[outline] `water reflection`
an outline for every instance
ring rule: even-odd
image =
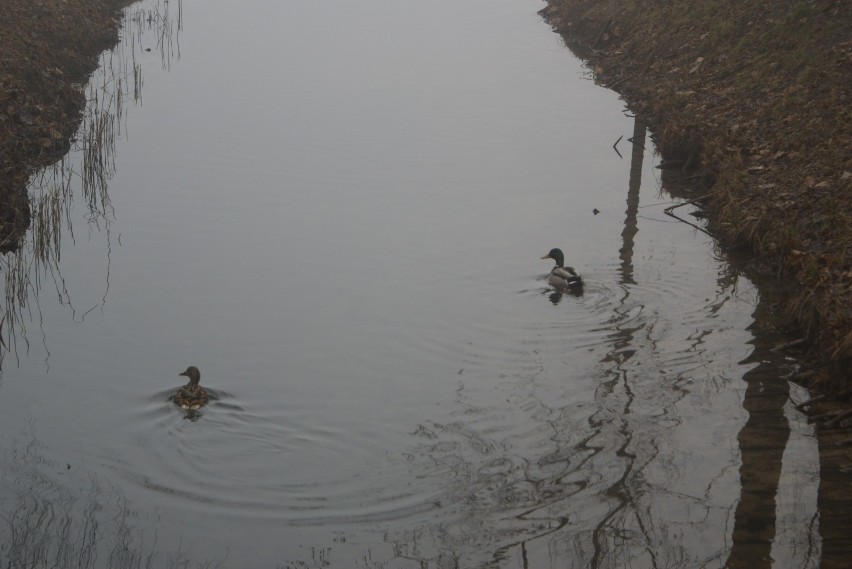
[[[801,413],[791,408],[790,392],[791,384],[784,376],[795,372],[794,362],[772,348],[784,342],[784,337],[762,323],[771,322],[769,302],[762,302],[756,306],[754,329],[761,328],[752,343],[754,350],[742,364],[755,366],[742,376],[746,386],[742,407],[748,411],[748,419],[737,437],[742,462],[740,468],[741,494],[735,511],[731,550],[725,567],[738,568],[800,567],[807,568],[820,566],[820,540],[815,506],[818,477],[807,470],[790,469],[790,462],[785,466],[784,456],[795,450],[790,448],[792,424],[809,436],[813,436],[812,429],[805,425]]]
[[[742,461],[740,469],[741,497],[735,511],[735,521],[732,536],[732,548],[726,564],[730,568],[749,567],[760,568],[773,566],[771,552],[776,530],[776,499],[778,495],[783,455],[790,431],[784,412],[789,393],[786,381],[776,376],[778,362],[773,362],[771,377],[759,366],[743,376],[747,385],[742,406],[749,412],[749,419],[740,432],[738,438]],[[757,348],[745,363],[753,362],[770,363],[765,361],[768,350],[764,346],[762,350]]]
[[[145,567],[189,568],[222,566],[221,562],[193,559],[179,549],[169,552],[163,550],[158,519],[150,520],[142,513],[134,509],[129,500],[116,488],[96,475],[82,475],[78,465],[56,463],[44,456],[42,443],[30,432],[26,441],[7,440],[1,457],[4,485],[2,508],[4,524],[0,525],[0,555],[9,567],[51,567],[59,569],[90,569],[101,567],[116,569],[137,569]]]
[[[790,420],[786,382],[766,375],[784,368],[784,362],[765,357],[773,335],[758,324],[752,327],[753,354],[735,366],[761,363],[744,375],[743,414],[748,417],[740,430],[734,420],[719,426],[717,414],[740,404],[734,376],[708,374],[708,361],[723,352],[727,340],[715,329],[714,321],[731,300],[747,301],[738,287],[739,272],[721,261],[713,293],[699,308],[682,307],[684,323],[668,323],[658,316],[660,298],[636,277],[635,255],[645,128],[637,119],[618,272],[622,293],[607,324],[608,349],[600,360],[605,379],[596,386],[592,405],[555,405],[531,391],[511,401],[535,424],[527,428],[543,434],[555,448],[529,453],[487,428],[496,411],[473,404],[460,384],[457,403],[469,418],[460,423],[420,425],[415,434],[425,440],[422,454],[452,473],[453,484],[439,506],[454,521],[391,537],[394,551],[434,552],[416,558],[424,567],[467,566],[472,562],[471,547],[493,553],[481,566],[507,567],[726,566],[778,566],[777,559],[789,559],[788,567],[813,567],[819,557],[818,537],[813,529],[813,499],[796,500],[796,483],[814,489],[813,479],[780,485],[783,454],[801,452],[788,447]],[[723,444],[711,453],[699,440],[703,437],[741,441],[736,450]],[[782,515],[785,540],[776,540],[776,516]],[[792,498],[796,503],[777,515],[777,505]],[[740,498],[734,511],[731,504],[739,484]],[[759,323],[769,319],[759,310],[754,315]],[[534,382],[541,370],[518,382]]]
[[[657,526],[669,506],[696,510],[683,525],[700,525],[700,532],[714,535],[717,527],[700,521],[726,515],[713,501],[666,492],[661,476],[673,481],[687,477],[688,468],[671,457],[669,432],[681,426],[678,406],[687,393],[677,387],[677,381],[689,377],[688,368],[672,379],[674,386],[644,376],[661,372],[658,360],[664,356],[649,332],[657,323],[647,315],[641,300],[632,301],[634,240],[638,227],[638,212],[645,129],[638,119],[635,124],[633,161],[628,186],[628,209],[622,237],[620,277],[623,292],[605,329],[609,348],[601,360],[605,379],[598,383],[588,403],[550,401],[532,388],[513,395],[507,402],[527,419],[518,421],[527,432],[521,440],[499,428],[501,413],[512,414],[512,409],[497,410],[477,404],[460,382],[456,400],[465,417],[457,422],[420,425],[414,434],[424,441],[418,454],[430,458],[433,470],[449,472],[452,483],[437,504],[447,522],[388,536],[394,552],[404,551],[424,567],[494,566],[519,567],[565,566],[612,567],[623,563],[667,567],[694,561],[694,542],[666,543],[667,532]],[[517,379],[519,385],[534,385],[543,368]],[[521,441],[535,441],[535,452],[519,445]],[[699,349],[700,334],[686,350]],[[396,557],[388,555],[381,563],[388,563]],[[708,546],[719,557],[721,550]],[[561,296],[550,296],[557,303]]]
[[[632,144],[630,175],[628,187],[626,218],[622,232],[622,247],[618,253],[621,260],[620,275],[622,285],[635,284],[633,277],[633,257],[634,239],[638,231],[638,214],[643,162],[645,152],[646,126],[639,116],[634,116],[634,132],[630,140]]]
[[[182,25],[182,0],[176,0],[177,14],[172,15],[169,0],[163,0],[151,6],[130,8],[125,11],[123,40],[113,49],[102,54],[100,64],[85,88],[86,105],[76,135],[67,151],[57,162],[31,174],[26,196],[9,196],[0,206],[2,229],[0,268],[4,277],[4,302],[0,319],[0,369],[7,354],[11,353],[17,358],[21,345],[28,349],[27,325],[34,323],[41,326],[38,296],[44,284],[53,284],[61,304],[68,306],[75,321],[82,321],[88,313],[105,304],[109,289],[109,260],[114,242],[110,227],[115,214],[110,201],[108,185],[115,172],[115,149],[117,139],[125,134],[126,100],[140,103],[143,83],[140,58],[148,37],[153,34],[164,69],[170,67],[172,60],[179,56],[179,31]],[[61,267],[62,236],[76,240],[74,218],[80,215],[89,229],[105,233],[107,262],[101,301],[94,306],[76,307],[65,281]],[[74,200],[79,194],[86,208],[79,214]]]
[[[209,555],[221,559],[235,550],[233,565],[300,567],[716,567],[737,556],[731,543],[743,450],[732,444],[748,418],[742,403],[747,316],[736,304],[750,306],[753,294],[721,260],[706,259],[706,243],[692,243],[682,231],[657,231],[654,204],[640,206],[645,128],[635,121],[630,171],[614,167],[595,171],[619,192],[594,203],[604,211],[584,237],[607,244],[589,255],[595,278],[582,297],[551,307],[538,288],[508,295],[530,283],[514,269],[467,280],[468,257],[454,265],[453,247],[471,238],[482,249],[512,247],[499,234],[470,231],[538,218],[549,204],[582,201],[586,196],[486,184],[479,176],[553,128],[561,141],[565,125],[536,125],[518,147],[515,134],[541,117],[539,109],[519,115],[495,98],[519,82],[509,73],[504,89],[487,89],[497,108],[481,124],[506,127],[504,137],[471,128],[472,143],[457,135],[465,125],[452,119],[432,144],[419,136],[430,121],[396,132],[397,120],[373,121],[348,132],[330,103],[315,116],[295,97],[286,101],[307,124],[329,115],[328,124],[262,143],[274,151],[260,154],[242,123],[255,123],[267,132],[272,105],[246,105],[230,115],[219,105],[236,100],[225,96],[198,117],[223,119],[215,148],[197,143],[199,123],[180,123],[190,149],[152,183],[145,166],[135,175],[165,190],[146,197],[158,214],[167,203],[169,220],[157,226],[144,212],[136,223],[150,230],[121,251],[127,266],[141,262],[152,275],[124,274],[130,294],[112,300],[110,316],[125,310],[116,327],[137,327],[107,347],[128,352],[99,367],[68,361],[80,394],[57,406],[47,386],[42,409],[58,424],[63,413],[82,423],[72,435],[55,435],[58,457],[83,439],[94,478],[70,470],[75,483],[47,476],[75,504],[70,524],[97,527],[102,561],[119,542],[130,564],[159,566]],[[161,356],[202,352],[235,397],[226,394],[199,422],[176,415],[165,391],[151,395]],[[91,179],[85,210],[102,233],[111,231],[114,213],[106,188],[111,176]],[[321,264],[307,261],[343,237],[348,241],[337,263],[345,279],[326,289]],[[790,513],[777,507],[772,556],[782,535],[801,537]],[[450,169],[431,167],[437,158],[475,170],[433,184],[425,170],[444,176]],[[451,117],[464,88],[433,105]],[[782,462],[776,493],[780,504],[791,492],[783,486],[791,470]],[[249,16],[256,11],[225,3],[209,11]],[[94,398],[105,403],[102,418],[81,417]],[[295,77],[308,44],[282,65]],[[393,85],[382,83],[382,111],[393,110]],[[319,32],[345,4],[322,7]],[[547,90],[536,87],[521,107],[539,105]],[[451,219],[464,203],[483,218]],[[373,57],[364,57],[357,87],[364,88]],[[318,145],[314,162],[305,148],[313,138],[342,145]],[[251,64],[245,53],[227,46],[206,63],[232,53]],[[179,288],[165,285],[175,267],[185,280]],[[559,90],[548,110],[565,110],[564,93]],[[141,85],[141,68],[126,66],[134,86]],[[331,71],[331,85],[345,91],[348,83]],[[474,90],[476,102],[459,116],[481,109],[482,93]],[[93,500],[102,506],[91,521],[84,513]],[[474,147],[488,155],[482,162],[462,151]],[[159,151],[161,122],[148,132]],[[443,25],[450,2],[431,14]],[[31,520],[32,532],[61,532]],[[208,35],[221,45],[220,28],[208,24]],[[397,246],[407,254],[382,268]],[[427,116],[420,109],[404,107],[401,116]],[[413,227],[431,227],[415,242]],[[249,221],[231,233],[233,217]],[[811,513],[805,499],[790,508]],[[320,4],[284,4],[312,11]],[[369,234],[369,255],[357,251]],[[417,160],[392,151],[411,148]],[[180,185],[205,190],[172,193]],[[427,83],[415,85],[432,102]],[[334,91],[336,101],[348,100],[350,93]],[[532,195],[547,206],[527,207]],[[197,52],[208,52],[214,44],[200,42]],[[284,111],[275,120],[296,125]],[[523,180],[548,173],[524,171]],[[130,19],[147,27],[152,17]],[[110,137],[124,132],[121,119]],[[235,263],[219,271],[223,257]],[[505,29],[518,28],[514,14]],[[686,242],[671,246],[672,234]]]
[[[558,305],[566,294],[573,297],[582,297],[585,289],[581,288],[571,288],[566,290],[562,289],[555,289],[551,291],[548,295],[550,302],[555,305]]]
[[[741,463],[739,469],[740,497],[735,509],[730,539],[732,545],[723,566],[732,568],[749,567],[763,568],[776,567],[807,568],[820,566],[820,539],[818,532],[816,501],[817,478],[806,465],[807,459],[796,446],[790,446],[794,426],[798,437],[813,437],[813,432],[800,413],[792,408],[790,396],[791,384],[785,377],[793,374],[797,364],[773,348],[787,341],[773,325],[771,296],[755,304],[752,314],[755,322],[748,328],[755,336],[749,342],[753,351],[739,364],[752,367],[741,376],[745,386],[742,403],[748,418],[737,435]],[[731,252],[726,254],[717,281],[721,291],[731,291],[720,295],[707,306],[712,316],[735,297],[742,267],[749,263],[747,256]],[[669,172],[663,174],[668,192],[684,199],[695,199],[683,175]],[[771,291],[775,285],[765,278],[760,287],[765,291]],[[794,455],[785,466],[784,455]]]

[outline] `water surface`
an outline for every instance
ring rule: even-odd
[[[535,13],[540,6],[516,0],[354,3],[349,2],[149,2],[129,8],[123,44],[109,57],[89,93],[122,93],[104,180],[60,218],[61,241],[36,270],[18,344],[19,362],[7,356],[1,385],[3,470],[0,506],[9,522],[2,556],[19,560],[43,557],[58,566],[409,567],[808,567],[818,565],[817,462],[811,429],[787,401],[794,388],[776,376],[793,363],[766,349],[776,338],[754,315],[760,295],[703,233],[663,212],[677,200],[663,190],[652,143],[613,92],[599,88]],[[190,363],[219,398],[196,414],[186,415],[167,401]],[[559,246],[587,280],[583,296],[559,295],[545,282],[550,263],[538,258]],[[80,152],[67,158],[68,169],[82,169]]]

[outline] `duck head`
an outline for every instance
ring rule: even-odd
[[[200,372],[198,368],[194,366],[189,366],[185,371],[179,374],[179,376],[187,376],[189,379],[189,385],[198,385],[200,381]]]
[[[553,259],[556,263],[556,265],[560,267],[564,266],[564,256],[562,251],[558,248],[554,248],[549,251],[549,253],[540,259]]]

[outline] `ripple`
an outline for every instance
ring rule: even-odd
[[[263,406],[264,412],[227,391],[212,389],[216,399],[190,418],[167,401],[173,390],[163,390],[150,396],[137,414],[128,418],[138,436],[134,449],[103,453],[101,459],[138,490],[193,508],[255,519],[275,519],[298,525],[381,522],[431,516],[457,500],[473,500],[480,506],[506,504],[509,499],[491,486],[499,482],[520,496],[531,473],[560,478],[585,464],[600,450],[585,448],[589,423],[601,424],[601,409],[590,404],[600,379],[592,375],[571,372],[641,362],[654,368],[692,368],[704,356],[686,347],[659,353],[659,343],[684,336],[705,342],[704,337],[687,330],[705,325],[720,309],[717,295],[698,303],[687,269],[662,279],[618,284],[615,272],[593,271],[581,296],[564,296],[554,305],[549,287],[493,286],[476,295],[449,318],[425,314],[428,335],[400,320],[383,336],[382,361],[373,364],[374,371],[427,368],[444,374],[428,380],[457,384],[452,408],[445,412],[446,420],[403,425],[410,444],[400,445],[395,434],[360,431],[340,422],[319,422],[311,410],[294,406]],[[684,304],[685,322],[671,321],[648,307],[659,295],[672,305]],[[675,426],[664,406],[648,405],[647,416]],[[412,450],[408,462],[384,455],[382,447]],[[594,486],[577,473],[565,489]],[[439,295],[457,293],[436,285],[433,291]],[[482,309],[489,309],[489,318],[474,317]],[[545,278],[536,274],[527,280],[541,284]],[[369,343],[372,333],[352,341]],[[648,400],[671,406],[661,398]]]
[[[199,411],[193,421],[185,421],[187,414],[167,401],[173,390],[163,390],[149,397],[146,404],[128,418],[137,433],[135,446],[131,449],[105,449],[97,456],[102,463],[139,492],[153,494],[157,502],[169,501],[190,508],[213,510],[244,518],[284,520],[294,524],[319,524],[384,521],[408,517],[433,510],[441,500],[443,490],[413,476],[408,465],[368,452],[368,436],[358,437],[342,428],[318,424],[295,413],[272,416],[244,410],[247,406],[223,390],[216,390],[217,399]],[[412,483],[400,487],[398,480],[410,478]]]

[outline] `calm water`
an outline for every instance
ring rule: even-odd
[[[788,400],[806,397],[777,377],[794,364],[767,349],[777,340],[759,317],[758,293],[705,234],[664,214],[676,200],[663,190],[650,138],[636,152],[627,138],[645,136],[614,93],[598,87],[536,14],[541,5],[519,0],[324,2],[153,0],[129,8],[124,39],[90,86],[89,127],[113,115],[100,178],[80,190],[82,150],[65,159],[74,200],[40,227],[61,227],[59,243],[30,247],[3,267],[23,266],[30,279],[15,336],[17,357],[7,354],[0,386],[2,555],[12,566],[101,567],[724,567],[816,567],[821,556],[817,505],[818,461],[812,430]],[[220,399],[190,417],[166,401],[190,363]],[[538,258],[559,246],[588,282],[582,297],[555,295],[544,279],[552,264]],[[32,183],[35,196],[57,191],[53,169]]]

